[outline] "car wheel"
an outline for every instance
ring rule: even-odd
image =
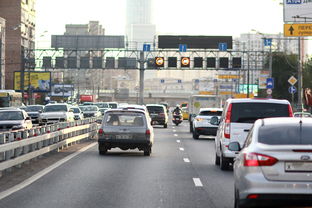
[[[107,148],[103,145],[99,144],[99,154],[101,155],[105,155],[107,152]]]
[[[223,170],[228,170],[229,168],[229,161],[224,157],[222,153],[221,152],[220,163],[220,169]]]
[[[193,125],[191,121],[190,123],[190,131],[192,134],[193,130]]]
[[[239,198],[239,194],[237,189],[235,187],[234,189],[234,194],[235,192],[234,201],[234,208],[243,208],[243,207],[240,202]]]
[[[167,128],[168,126],[167,122],[165,125],[164,123],[164,128]]]
[[[220,165],[220,158],[217,154],[216,152],[215,157],[215,165]]]
[[[197,134],[196,130],[193,130],[193,139],[197,140],[198,138],[199,140],[199,134]]]
[[[151,146],[150,146],[146,147],[146,149],[144,151],[144,156],[150,156],[152,151],[152,150]]]

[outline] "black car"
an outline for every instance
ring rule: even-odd
[[[168,116],[166,108],[164,105],[152,104],[148,104],[150,105],[146,105],[146,106],[151,118],[151,124],[154,125],[162,125],[165,127],[163,128],[167,128],[168,122]]]

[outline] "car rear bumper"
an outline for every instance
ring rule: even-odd
[[[261,194],[263,195],[259,195],[257,199],[246,199],[240,200],[240,204],[244,207],[268,207],[285,206],[289,207],[290,206],[311,206],[312,204],[312,194]]]
[[[151,124],[153,125],[157,124],[162,125],[167,123],[165,118],[151,118]]]
[[[99,138],[98,142],[100,145],[104,145],[107,149],[114,148],[129,149],[137,149],[135,148],[143,149],[147,147],[148,146],[152,146],[152,142],[150,140],[136,139],[105,139]]]
[[[196,127],[195,129],[197,134],[204,135],[214,135],[214,137],[217,133],[218,127]]]

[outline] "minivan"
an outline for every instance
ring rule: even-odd
[[[219,119],[211,119],[211,124],[219,125],[217,133],[215,140],[215,148],[216,152],[215,159],[215,164],[220,166],[221,170],[225,170],[228,169],[230,164],[233,164],[233,160],[235,157],[235,152],[229,150],[228,147],[229,143],[234,142],[239,142],[242,147],[247,135],[250,129],[256,120],[265,118],[274,117],[293,117],[293,113],[292,108],[288,100],[270,99],[254,99],[244,98],[242,99],[228,99],[225,104],[222,115],[220,120],[216,124],[214,121]]]

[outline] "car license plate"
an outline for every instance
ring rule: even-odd
[[[288,172],[312,172],[312,162],[286,162],[285,165],[285,171]]]
[[[116,135],[116,139],[131,139],[132,137],[132,135]]]

